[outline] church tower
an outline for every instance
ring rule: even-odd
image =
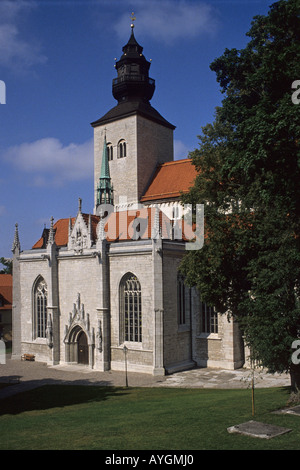
[[[149,77],[150,62],[143,56],[143,47],[139,45],[134,36],[134,24],[131,24],[131,34],[128,42],[122,49],[123,53],[116,65],[117,77],[113,79],[112,88],[112,93],[118,104],[102,117],[91,124],[94,129],[94,182],[95,204],[94,213],[99,214],[99,187],[105,182],[101,178],[103,149],[107,147],[107,158],[109,162],[109,172],[113,189],[113,197],[115,206],[119,209],[126,208],[126,202],[129,206],[138,202],[145,191],[158,164],[164,163],[173,160],[173,132],[175,127],[166,120],[151,106],[150,102],[155,90],[155,80]]]

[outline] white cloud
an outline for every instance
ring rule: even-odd
[[[57,186],[61,186],[69,182],[85,180],[93,177],[93,159],[94,149],[93,138],[81,144],[71,143],[67,145],[63,145],[58,138],[44,138],[33,142],[25,143],[11,147],[4,153],[2,158],[14,166],[17,171],[27,173],[31,176],[26,180],[33,186],[42,187]],[[190,150],[185,143],[180,140],[174,139],[174,160],[187,158]],[[0,216],[2,206],[0,204]]]
[[[172,44],[177,40],[185,38],[194,38],[201,35],[206,34],[210,35],[215,33],[218,27],[218,21],[216,11],[211,5],[203,2],[196,2],[181,0],[150,0],[146,2],[138,2],[136,8],[135,14],[136,18],[135,26],[140,35],[145,35],[168,44]],[[124,13],[115,26],[115,31],[124,38],[124,34],[128,33],[129,15]]]
[[[4,205],[0,205],[0,216],[2,216],[6,213],[6,209]]]
[[[174,160],[185,159],[183,158],[188,158],[188,154],[190,150],[183,142],[177,139],[175,139],[174,142]]]
[[[16,26],[12,24],[2,24],[0,27],[0,65],[17,70],[25,69],[27,70],[34,65],[43,63],[46,61],[46,57],[40,54],[37,46],[27,43],[20,38],[18,30]]]
[[[13,21],[16,17],[17,15],[22,9],[30,7],[34,5],[33,2],[21,0],[1,0],[0,7],[0,14],[1,22]]]
[[[40,47],[37,43],[29,42],[20,31],[19,24],[24,18],[25,13],[37,5],[34,1],[16,0],[2,0],[0,4],[0,65],[19,72],[28,71],[32,66],[45,63],[47,59],[40,51]]]
[[[83,180],[92,177],[93,173],[93,138],[81,144],[77,144],[71,143],[65,146],[56,138],[44,138],[34,142],[21,144],[17,146],[10,147],[4,154],[4,159],[10,162],[18,171],[22,171],[30,174],[30,183],[35,186],[60,186],[69,182]]]

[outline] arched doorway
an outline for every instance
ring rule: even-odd
[[[87,336],[83,330],[82,329],[78,336],[77,343],[77,352],[78,364],[89,364],[89,352]]]
[[[65,345],[65,352],[66,362],[76,364],[92,365],[92,361],[90,362],[90,347],[88,339],[88,333],[85,332],[80,325],[76,324],[68,333],[64,341]]]
[[[71,364],[82,364],[87,365],[92,369],[94,365],[94,357],[95,339],[94,328],[90,329],[90,315],[85,313],[84,304],[81,303],[80,294],[78,294],[76,303],[73,304],[73,312],[69,314],[69,320],[68,325],[65,325],[65,335],[64,339],[65,349],[65,362]]]

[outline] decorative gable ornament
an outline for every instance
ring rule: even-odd
[[[53,330],[52,317],[50,313],[48,316],[46,330],[46,338],[48,347],[51,348],[53,347]]]
[[[87,336],[89,345],[95,345],[95,335],[94,328],[90,329],[90,317],[88,312],[86,315],[85,311],[84,304],[81,303],[80,293],[78,293],[76,303],[73,304],[73,311],[69,313],[69,321],[68,325],[65,325],[65,332],[64,343],[69,343],[72,336],[72,332],[79,327],[79,329],[84,331]]]
[[[86,222],[81,211],[81,199],[79,199],[79,207],[77,216],[73,227],[70,218],[69,223],[68,249],[69,250],[73,250],[76,255],[82,254],[84,249],[88,249],[91,248],[93,242],[92,237],[92,232],[91,215],[89,215],[88,224]]]
[[[97,348],[101,353],[103,350],[103,342],[102,327],[101,320],[99,320],[98,323],[97,340]]]

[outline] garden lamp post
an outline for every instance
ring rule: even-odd
[[[127,353],[128,349],[125,344],[123,348],[125,359],[125,375],[126,387],[128,387],[128,383],[127,368]]]

